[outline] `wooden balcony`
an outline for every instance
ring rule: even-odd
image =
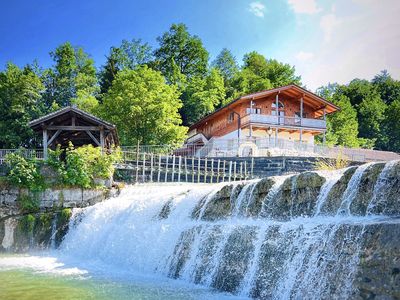
[[[322,131],[326,130],[326,120],[295,117],[279,116],[272,115],[254,114],[248,114],[241,118],[242,126],[251,125],[272,126],[276,127],[289,128],[299,128],[318,130]]]

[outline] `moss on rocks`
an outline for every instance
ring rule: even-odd
[[[287,220],[293,217],[304,216],[311,216],[314,212],[318,195],[322,186],[326,179],[314,172],[305,172],[298,175],[291,176],[285,180],[277,196],[274,203],[267,205],[265,211],[267,216],[280,220]]]
[[[270,178],[265,178],[263,179],[257,183],[253,191],[253,195],[251,201],[248,205],[246,211],[246,216],[255,217],[256,217],[260,214],[263,204],[265,198],[272,187],[274,183],[274,180]]]

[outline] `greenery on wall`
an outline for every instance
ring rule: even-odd
[[[105,64],[96,70],[94,59],[80,47],[76,47],[67,42],[49,53],[54,63],[50,68],[44,68],[35,62],[21,68],[9,62],[0,73],[0,106],[2,113],[0,117],[0,148],[39,147],[42,139],[36,137],[27,125],[28,121],[46,114],[66,105],[74,104],[117,125],[123,145],[135,145],[138,141],[143,144],[165,144],[176,145],[183,142],[188,126],[232,100],[245,94],[293,83],[303,85],[294,67],[253,51],[245,54],[241,64],[226,47],[211,62],[209,53],[198,36],[191,34],[185,24],[172,24],[170,28],[156,39],[158,44],[154,49],[148,43],[138,39],[123,40],[121,44],[110,47]],[[329,133],[327,137],[328,144],[355,147],[374,148],[385,150],[400,151],[400,81],[393,79],[385,70],[370,80],[356,79],[345,85],[333,84],[317,89],[317,93],[340,106],[343,110],[328,117]]]
[[[21,188],[26,188],[33,192],[44,190],[46,187],[45,179],[41,173],[41,168],[45,165],[50,166],[55,173],[59,185],[64,186],[73,186],[85,188],[95,187],[95,179],[109,179],[114,174],[114,163],[118,162],[121,157],[121,153],[119,149],[115,149],[111,154],[102,154],[101,149],[90,145],[76,148],[71,144],[68,148],[63,150],[58,147],[55,151],[49,150],[49,159],[45,162],[40,162],[34,159],[27,159],[19,152],[11,153],[6,156],[6,161],[8,168],[6,177],[8,182],[12,185]],[[21,197],[20,204],[22,208],[26,206],[28,211],[32,211],[32,207],[36,205],[27,198]]]

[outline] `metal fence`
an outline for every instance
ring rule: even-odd
[[[15,153],[17,152],[22,156],[29,159],[35,159],[42,160],[43,158],[43,150],[33,149],[26,149],[20,148],[22,149],[0,149],[0,165],[3,164],[4,164],[7,154]]]

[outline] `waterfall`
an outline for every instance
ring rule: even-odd
[[[261,299],[290,299],[351,298],[355,296],[363,283],[358,281],[359,273],[366,272],[361,257],[369,254],[366,249],[376,240],[375,235],[392,226],[399,226],[399,218],[382,215],[378,217],[369,214],[377,202],[385,202],[383,189],[397,189],[397,184],[391,183],[392,174],[399,165],[396,161],[387,164],[376,178],[366,215],[353,216],[350,212],[351,203],[360,197],[364,201],[364,195],[358,188],[367,169],[376,167],[370,164],[359,166],[351,176],[348,169],[331,172],[308,172],[300,175],[280,176],[247,182],[210,184],[140,185],[126,188],[120,196],[84,209],[75,210],[67,233],[58,251],[66,255],[88,261],[95,260],[129,272],[154,273],[207,286],[237,295]],[[341,192],[335,211],[322,213],[324,206]],[[392,211],[397,209],[397,202],[393,202],[393,207]]]
[[[50,245],[50,249],[55,249],[56,247],[56,243],[57,225],[57,215],[55,215],[52,220],[51,227]]]
[[[363,174],[372,164],[373,163],[367,163],[358,167],[351,179],[342,197],[342,201],[338,211],[337,214],[342,214],[349,215],[350,213],[350,208],[351,204],[355,197],[357,193],[359,185],[360,182]]]

